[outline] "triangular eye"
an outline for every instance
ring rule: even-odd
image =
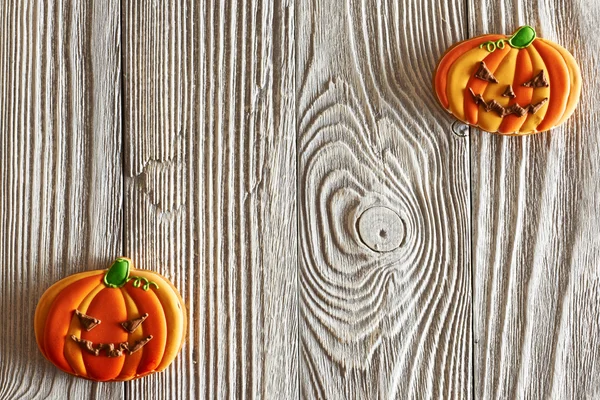
[[[537,75],[530,80],[528,81],[523,83],[522,86],[531,88],[548,87],[549,83],[545,75],[544,70],[541,70]]]
[[[146,313],[145,314],[137,318],[123,322],[122,321],[121,325],[124,329],[130,333],[133,333],[149,315],[150,314]]]
[[[492,83],[496,83],[500,82],[497,79],[487,67],[485,63],[486,62],[481,61],[479,67],[474,76],[479,79]]]
[[[87,332],[91,330],[101,323],[101,321],[100,320],[87,315],[82,313],[77,310],[75,310],[75,314],[76,314],[81,324]]]

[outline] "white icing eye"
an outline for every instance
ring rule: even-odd
[[[123,328],[124,329],[130,333],[133,333],[142,323],[149,315],[150,314],[146,313],[141,316],[137,318],[120,323]]]

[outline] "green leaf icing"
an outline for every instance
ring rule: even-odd
[[[509,40],[510,45],[515,48],[522,49],[528,47],[535,40],[536,36],[536,32],[532,27],[525,25],[518,29],[512,36]]]
[[[104,282],[106,286],[114,288],[118,288],[123,286],[127,282],[129,278],[130,260],[123,258],[117,258],[107,272],[104,277]]]

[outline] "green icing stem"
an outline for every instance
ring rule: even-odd
[[[114,288],[119,288],[123,286],[129,281],[133,280],[133,285],[136,289],[141,287],[145,292],[152,286],[159,290],[159,286],[154,282],[149,280],[144,277],[139,276],[129,277],[130,269],[130,261],[125,258],[117,258],[104,276],[104,282],[107,287]]]
[[[107,272],[104,277],[104,282],[106,286],[113,288],[118,288],[123,286],[128,281],[129,277],[130,261],[124,258],[117,258]]]
[[[506,39],[500,39],[497,41],[488,41],[481,44],[478,48],[482,48],[485,46],[486,50],[491,53],[498,48],[502,50],[505,46],[506,41],[511,47],[519,49],[523,49],[529,46],[536,38],[536,31],[530,26],[526,25],[519,28],[510,38]]]
[[[511,46],[518,49],[522,49],[528,47],[535,40],[536,36],[536,32],[531,26],[525,25],[518,29],[512,36],[508,41]]]

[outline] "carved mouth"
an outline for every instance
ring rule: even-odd
[[[123,342],[118,344],[110,343],[105,344],[103,343],[97,344],[94,348],[94,344],[90,341],[76,337],[75,335],[71,335],[71,339],[77,343],[83,348],[95,356],[99,356],[102,350],[106,350],[106,357],[117,357],[122,356],[124,351],[127,351],[132,354],[139,350],[154,337],[150,335],[143,339],[139,340],[132,346],[127,342]]]
[[[486,112],[493,111],[497,113],[500,117],[504,117],[513,114],[521,117],[528,113],[535,114],[548,100],[548,98],[545,98],[535,104],[530,104],[524,107],[523,107],[516,103],[510,106],[506,107],[503,106],[494,100],[490,102],[486,102],[481,94],[475,94],[471,88],[469,89],[474,100],[477,105],[481,104]]]

